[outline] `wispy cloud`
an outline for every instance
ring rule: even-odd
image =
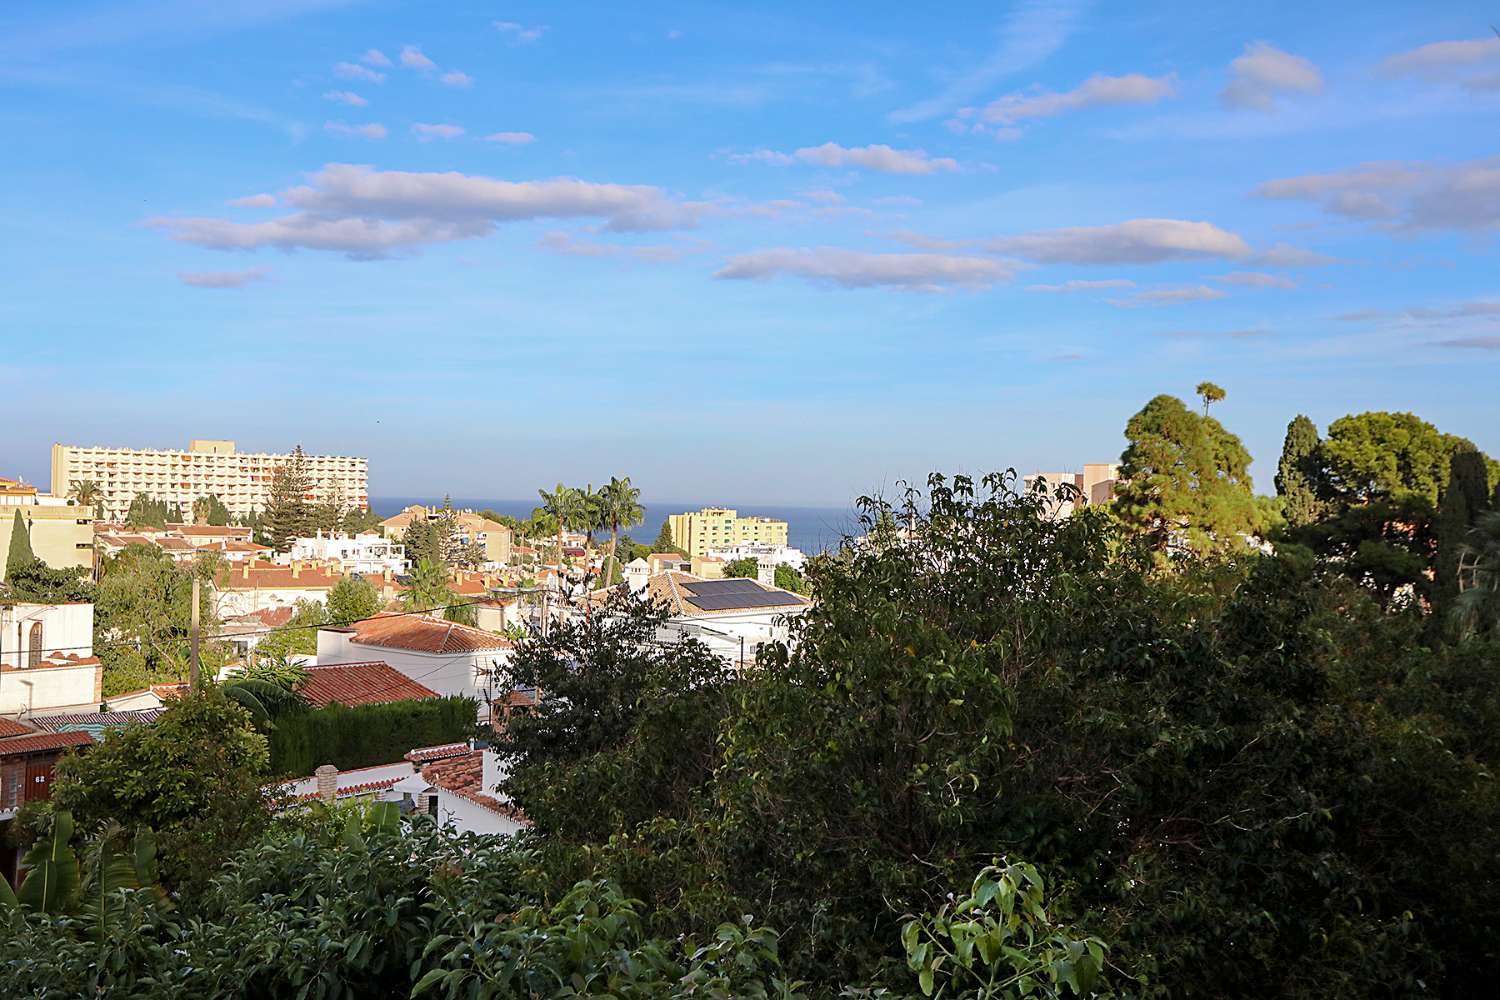
[[[758,162],[776,165],[800,163],[839,168],[857,168],[893,174],[922,175],[959,169],[957,161],[949,158],[934,158],[921,149],[895,149],[887,145],[877,144],[860,147],[843,147],[831,141],[819,146],[800,148],[791,153],[783,153],[764,149],[742,154],[731,154],[730,159],[735,162]]]
[[[400,62],[403,67],[424,71],[430,71],[436,69],[436,64],[415,45],[408,44],[403,46],[399,56]]]
[[[414,123],[410,128],[420,141],[426,142],[436,140],[448,140],[460,137],[465,134],[465,129],[459,125],[440,123]]]
[[[441,83],[447,86],[458,88],[466,88],[471,87],[474,81],[472,77],[465,73],[457,70],[453,70],[443,73],[439,78]]]
[[[1449,339],[1436,342],[1437,346],[1449,348],[1474,349],[1490,351],[1500,351],[1500,336],[1475,336]]]
[[[1224,284],[1258,288],[1293,289],[1297,287],[1296,281],[1284,276],[1261,272],[1239,271],[1211,277],[1210,280]]]
[[[1088,280],[1075,279],[1056,284],[1038,284],[1027,286],[1025,290],[1031,292],[1054,293],[1075,293],[1102,290],[1134,288],[1136,283],[1128,279],[1110,279]]]
[[[1146,306],[1175,305],[1227,298],[1228,294],[1222,290],[1199,284],[1195,286],[1169,287],[1138,292],[1128,297],[1107,299],[1108,303],[1119,307],[1132,308]]]
[[[1061,48],[1072,33],[1086,4],[1083,0],[1023,0],[1012,9],[1000,27],[998,44],[980,64],[953,78],[940,94],[892,112],[889,117],[892,122],[907,123],[929,120],[948,114],[960,106],[968,104],[999,81],[1037,65]]]
[[[325,92],[322,96],[326,100],[341,103],[354,107],[364,107],[368,105],[368,101],[356,93],[344,90],[333,90]]]
[[[352,125],[341,121],[327,121],[324,126],[325,131],[333,134],[375,140],[385,139],[389,133],[385,125],[378,123],[372,123]]]
[[[545,234],[537,241],[539,247],[552,253],[573,257],[609,259],[625,259],[656,263],[672,262],[680,259],[687,253],[702,249],[696,246],[650,245],[624,245],[607,243],[560,231],[553,231]]]
[[[269,276],[269,269],[261,267],[237,271],[181,272],[176,275],[182,283],[193,287],[209,289],[237,289],[266,280]]]
[[[158,217],[146,221],[178,241],[217,250],[302,249],[338,252],[355,259],[373,259],[431,244],[484,237],[502,223],[538,219],[598,219],[607,232],[636,232],[688,228],[695,225],[703,207],[674,200],[655,187],[594,183],[573,179],[515,182],[453,172],[433,173],[377,170],[367,166],[328,164],[305,184],[282,192],[279,199],[296,211],[264,222],[246,223],[211,217]]]
[[[1470,90],[1483,91],[1500,89],[1500,37],[1492,36],[1478,38],[1431,43],[1387,58],[1380,67],[1387,76],[1418,76],[1440,82],[1456,82]]]
[[[1140,74],[1113,76],[1096,74],[1072,90],[1061,92],[1036,91],[1018,92],[1003,96],[986,106],[977,114],[983,121],[1007,126],[1034,119],[1046,118],[1092,107],[1153,104],[1176,95],[1176,75],[1153,77]]]
[[[360,61],[370,66],[383,67],[392,67],[392,62],[380,49],[370,48],[360,57]]]
[[[539,40],[547,29],[546,26],[527,26],[518,22],[499,20],[492,22],[493,27],[507,37],[514,44],[530,44]]]
[[[1240,236],[1207,222],[1169,219],[1137,219],[1111,225],[1057,229],[998,238],[984,242],[987,249],[1041,262],[1084,264],[1136,264],[1200,258],[1244,259],[1251,255],[1251,249]]]
[[[532,133],[523,131],[501,131],[484,136],[484,141],[510,145],[525,145],[535,142],[536,138]]]
[[[226,203],[233,207],[245,207],[256,208],[273,207],[276,203],[276,197],[268,193],[259,193],[232,199]]]
[[[927,253],[869,253],[831,247],[777,248],[732,256],[714,277],[722,279],[766,279],[779,276],[795,276],[814,282],[852,289],[879,287],[892,287],[912,291],[936,292],[957,289],[982,289],[1011,279],[1014,269],[1006,263],[986,258]]]
[[[1312,201],[1329,214],[1382,225],[1400,231],[1469,230],[1500,230],[1500,156],[1452,164],[1413,162],[1368,163],[1345,170],[1278,179],[1260,184],[1252,193],[1261,198]]]
[[[1283,242],[1274,244],[1270,247],[1257,253],[1251,258],[1251,262],[1259,266],[1292,268],[1325,266],[1340,263],[1339,258],[1298,247]]]
[[[1322,92],[1324,84],[1320,70],[1308,59],[1287,53],[1264,42],[1253,42],[1246,46],[1244,52],[1230,63],[1230,80],[1220,95],[1223,103],[1232,108],[1266,111],[1275,110],[1278,98],[1293,94],[1315,95]]]
[[[353,79],[375,83],[383,82],[386,78],[385,74],[356,63],[340,62],[334,65],[334,74],[346,79]]]
[[[1445,325],[1457,321],[1500,321],[1500,300],[1471,300],[1437,305],[1412,306],[1396,310],[1366,309],[1340,315],[1336,318],[1344,322],[1394,322],[1404,325]]]

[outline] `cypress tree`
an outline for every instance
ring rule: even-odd
[[[278,467],[273,476],[262,521],[262,527],[272,547],[281,552],[288,551],[293,540],[310,534],[312,510],[306,497],[314,485],[302,449],[298,444],[286,464]]]
[[[6,577],[11,578],[19,571],[37,561],[30,544],[28,531],[20,510],[16,510],[11,533],[6,568]]]
[[[1326,511],[1319,487],[1321,476],[1320,450],[1321,444],[1316,426],[1308,417],[1299,414],[1289,423],[1275,481],[1277,491],[1284,501],[1284,515],[1289,526],[1295,529],[1320,520]]]
[[[1487,470],[1483,456],[1475,450],[1460,450],[1451,456],[1449,480],[1440,502],[1436,525],[1437,551],[1434,569],[1435,603],[1440,614],[1450,608],[1458,593],[1458,567],[1462,548],[1477,516],[1487,509]]]

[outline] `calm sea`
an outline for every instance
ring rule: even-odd
[[[835,548],[844,536],[863,534],[853,505],[844,508],[765,505],[736,507],[742,516],[762,516],[788,521],[789,544],[811,554]],[[706,504],[699,502],[652,501],[644,504],[646,515],[642,525],[633,528],[628,532],[634,540],[648,544],[654,541],[667,514],[701,509]],[[479,510],[488,509],[520,519],[528,518],[540,501],[534,500],[503,500],[454,497],[451,501],[455,507]],[[371,509],[383,517],[388,517],[413,504],[440,505],[442,498],[420,497],[370,497]]]

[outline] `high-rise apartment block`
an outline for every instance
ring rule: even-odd
[[[1119,474],[1120,465],[1111,463],[1091,463],[1084,465],[1082,473],[1062,472],[1040,472],[1023,476],[1024,488],[1028,493],[1043,487],[1048,497],[1050,510],[1057,516],[1069,516],[1076,506],[1085,506],[1109,503],[1113,498]],[[1077,491],[1075,500],[1056,500],[1056,489],[1062,485],[1071,486]]]
[[[292,456],[286,453],[246,453],[236,451],[233,440],[194,440],[187,451],[53,445],[51,480],[55,495],[66,496],[74,482],[91,481],[98,485],[105,519],[122,519],[138,492],[190,512],[193,501],[208,494],[215,495],[233,515],[242,515],[265,508],[273,476]],[[336,502],[363,509],[368,509],[367,459],[349,456],[304,455],[313,487],[307,498],[311,502]]]
[[[712,549],[725,549],[744,543],[760,543],[783,546],[788,544],[788,522],[764,517],[740,517],[735,509],[723,508],[705,508],[701,511],[670,515],[668,522],[674,544],[683,549],[693,558],[705,555]]]

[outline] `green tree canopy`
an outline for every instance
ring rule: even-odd
[[[169,522],[172,513],[165,501],[156,499],[143,492],[138,492],[132,500],[127,513],[125,523],[129,527],[162,529]]]
[[[194,500],[192,510],[193,523],[221,526],[229,525],[230,514],[227,508],[216,494],[206,494]]]
[[[1290,528],[1298,528],[1319,520],[1325,513],[1324,495],[1327,486],[1323,483],[1321,442],[1316,426],[1308,417],[1299,414],[1289,423],[1275,480],[1276,490],[1283,500],[1282,514]]]
[[[1249,470],[1250,457],[1240,440],[1215,419],[1193,413],[1178,398],[1160,394],[1129,420],[1125,431],[1128,444],[1121,457],[1120,480],[1113,507],[1123,521],[1149,541],[1150,547],[1162,556],[1185,553],[1225,552],[1244,548],[1243,537],[1260,529]]]
[[[1195,394],[1202,398],[1203,408],[1203,415],[1207,415],[1212,404],[1223,400],[1226,396],[1225,390],[1211,381],[1199,382],[1195,389]]]
[[[294,539],[311,535],[313,530],[313,509],[309,499],[315,485],[306,458],[299,443],[285,462],[274,470],[262,519],[262,526],[271,546],[279,552],[288,552]]]
[[[29,527],[23,517],[21,511],[17,508],[13,519],[6,564],[6,575],[8,579],[38,562],[30,544]]]
[[[371,617],[379,611],[383,603],[375,586],[363,577],[347,575],[331,588],[327,602],[327,612],[330,623],[345,625]]]
[[[1447,486],[1452,454],[1461,450],[1478,451],[1470,441],[1441,431],[1412,413],[1370,412],[1340,418],[1331,424],[1321,450],[1330,486],[1340,501],[1346,504],[1367,502],[1378,497],[1418,496],[1435,507]]]

